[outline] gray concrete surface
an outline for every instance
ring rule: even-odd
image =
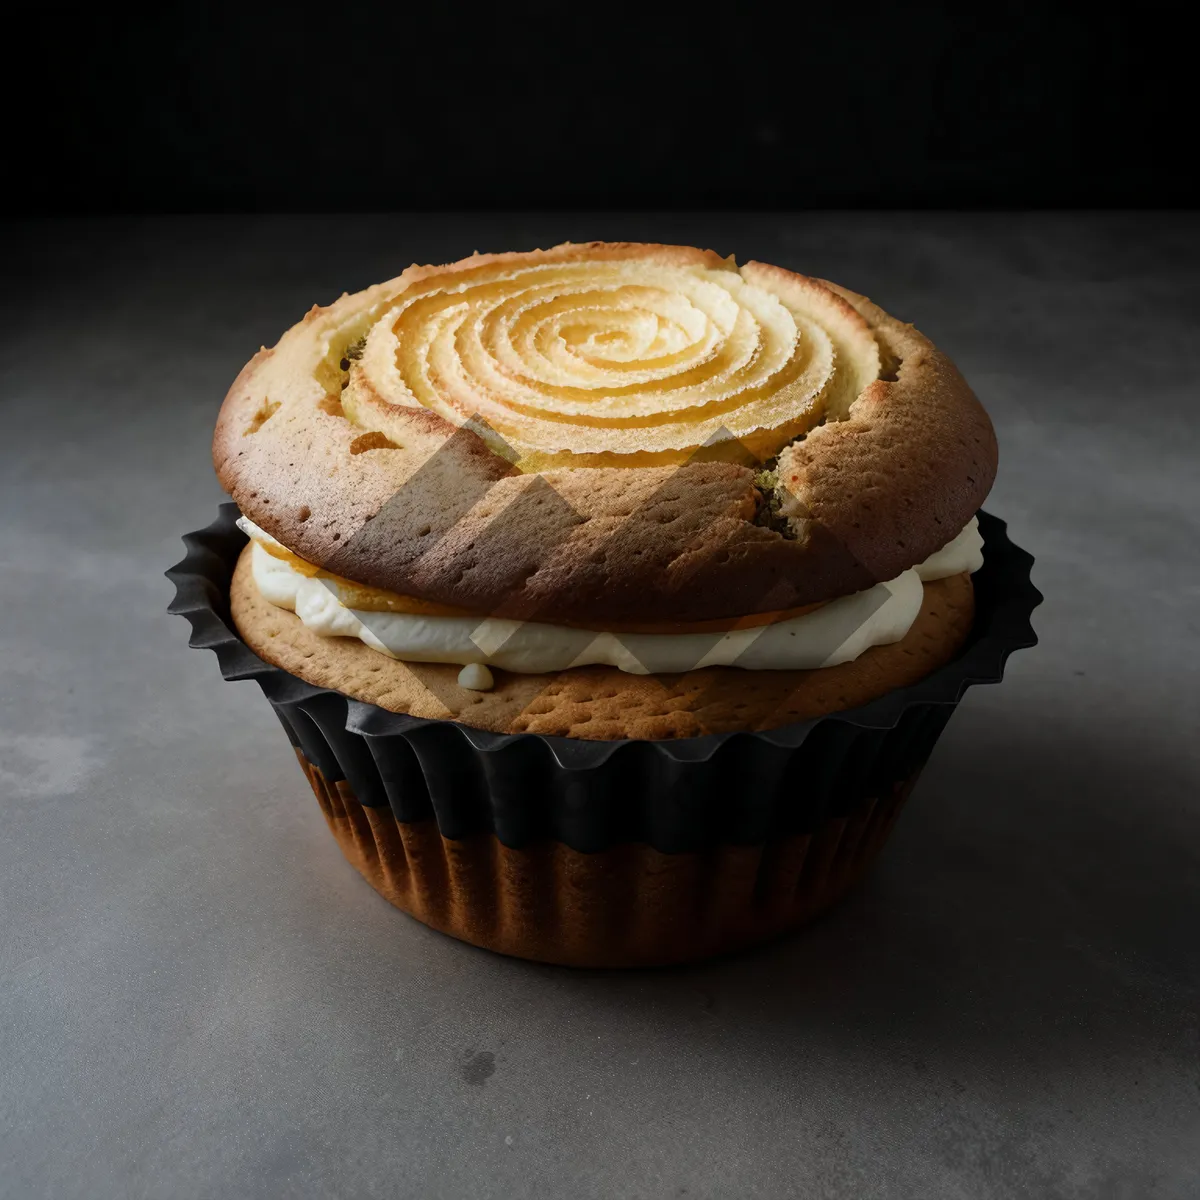
[[[13,1197],[561,1196],[566,1197],[1186,1197],[1200,1194],[1200,499],[1197,326],[1200,315],[1200,222],[1193,216],[607,215],[29,223],[4,230],[0,485],[0,1196]],[[224,684],[210,655],[186,649],[187,624],[165,613],[181,532],[207,524],[220,497],[207,452],[219,399],[244,360],[310,306],[422,261],[570,237],[687,240],[837,278],[918,324],[954,355],[995,417],[1003,455],[990,507],[1038,557],[1040,648],[1016,656],[1001,687],[973,691],[951,725],[874,878],[835,914],[794,939],[740,958],[662,973],[580,973],[505,960],[442,938],[388,907],[341,860],[270,710],[252,684]]]

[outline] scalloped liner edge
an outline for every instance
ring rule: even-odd
[[[674,762],[693,763],[709,760],[729,739],[749,736],[788,750],[800,746],[817,726],[829,722],[876,730],[893,729],[914,705],[956,705],[970,686],[1001,682],[1009,654],[1038,644],[1030,614],[1044,599],[1030,578],[1033,556],[1009,540],[1006,522],[981,510],[978,516],[984,540],[985,564],[975,578],[985,597],[982,622],[979,613],[967,647],[956,659],[914,684],[895,690],[864,705],[765,731],[738,731],[679,739],[594,741],[528,733],[498,734],[446,719],[436,720],[395,713],[329,689],[311,685],[257,657],[245,644],[218,609],[228,602],[214,576],[228,582],[232,561],[248,539],[234,523],[241,512],[234,502],[221,503],[217,518],[206,528],[183,535],[186,555],[165,573],[177,591],[167,611],[185,617],[193,629],[188,646],[213,650],[225,681],[256,680],[273,704],[299,705],[325,696],[346,703],[345,731],[374,737],[398,734],[420,727],[444,727],[456,730],[476,751],[494,752],[517,742],[538,741],[547,747],[557,766],[569,770],[588,770],[601,765],[628,746],[651,746]]]

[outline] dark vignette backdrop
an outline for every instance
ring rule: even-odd
[[[1187,48],[1174,20],[1155,19],[1153,5],[957,4],[696,4],[667,11],[601,4],[548,6],[408,5],[173,5],[146,11],[42,5],[9,40],[9,112],[27,116],[16,143],[7,201],[22,212],[343,211],[448,208],[538,208],[1089,207],[1190,205],[1193,197],[1180,164],[1184,145],[1173,136],[1188,79],[1169,60]],[[12,88],[21,60],[37,68],[38,89]]]

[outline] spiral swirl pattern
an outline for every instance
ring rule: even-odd
[[[878,345],[857,314],[816,281],[741,274],[730,265],[634,258],[548,261],[513,259],[476,268],[429,272],[392,296],[372,324],[341,401],[348,417],[361,427],[387,433],[402,409],[420,405],[459,426],[469,423],[524,471],[557,466],[647,466],[687,461],[703,448],[736,440],[759,458],[767,458],[836,409],[845,407],[879,372]]]

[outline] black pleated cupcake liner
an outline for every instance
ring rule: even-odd
[[[968,686],[999,682],[1009,653],[1037,644],[1029,617],[1042,598],[1030,579],[1032,556],[1008,540],[1004,521],[980,512],[985,564],[974,576],[976,615],[969,641],[956,659],[911,686],[899,688],[863,706],[762,732],[740,732],[678,739],[593,741],[527,733],[497,734],[452,721],[400,715],[304,681],[262,660],[241,641],[230,616],[228,587],[246,537],[235,524],[240,511],[228,502],[211,526],[183,537],[187,555],[166,573],[177,589],[169,611],[185,616],[193,627],[189,645],[214,650],[225,680],[255,680],[275,710],[292,744],[329,784],[344,780],[361,806],[389,809],[400,824],[434,819],[443,837],[456,840],[489,831],[512,850],[548,839],[588,854],[633,841],[672,855],[720,845],[755,845],[775,837],[812,832],[829,820],[844,817],[870,798],[886,795],[919,772]]]

